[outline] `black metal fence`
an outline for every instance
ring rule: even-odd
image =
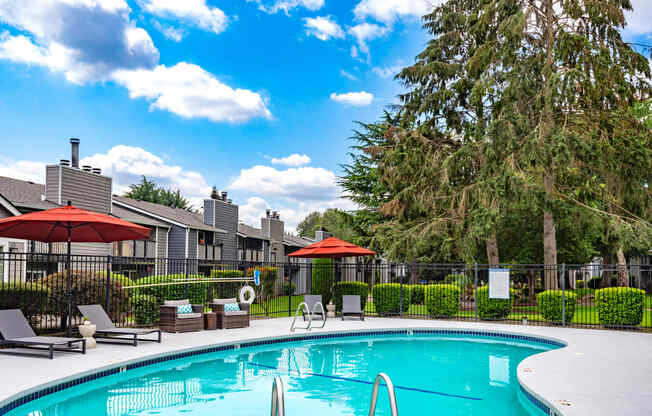
[[[341,295],[358,294],[367,315],[424,319],[428,318],[585,327],[601,327],[652,330],[652,265],[509,265],[496,266],[456,264],[393,264],[373,262],[319,261],[301,260],[289,263],[218,262],[195,259],[161,259],[103,256],[72,256],[70,273],[65,272],[65,256],[48,254],[0,253],[0,309],[21,308],[38,333],[65,332],[69,320],[68,311],[72,310],[70,321],[73,328],[82,322],[76,305],[101,303],[118,326],[157,326],[160,306],[165,300],[188,299],[194,304],[208,305],[214,298],[237,298],[242,287],[248,284],[255,288],[256,298],[249,311],[253,318],[292,316],[305,294],[320,294],[326,305],[331,300],[338,312],[341,308]],[[260,286],[252,283],[255,270],[260,272]]]

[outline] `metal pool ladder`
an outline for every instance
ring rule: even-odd
[[[275,377],[272,388],[271,414],[271,416],[285,416],[284,397],[284,390],[283,383],[280,377]]]
[[[384,380],[387,387],[389,398],[390,407],[392,416],[398,416],[398,412],[396,399],[394,387],[392,382],[390,378],[387,374],[380,372],[376,377],[373,387],[370,408],[369,412],[369,416],[374,416],[375,414],[378,393],[380,382]]]
[[[298,306],[293,319],[290,329],[291,332],[294,332],[296,328],[296,322],[297,318],[302,311],[308,315],[308,322],[305,327],[300,326],[297,328],[305,329],[309,332],[312,328],[312,315],[318,312],[322,315],[322,324],[320,328],[324,328],[327,319],[325,310],[321,302],[317,302],[313,307],[313,311],[310,311],[306,302],[301,302]]]

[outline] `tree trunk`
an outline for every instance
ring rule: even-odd
[[[545,266],[544,275],[544,286],[546,290],[558,290],[557,257],[556,230],[555,223],[552,212],[548,210],[544,210],[543,232],[544,254],[544,262]],[[549,196],[552,194],[552,180],[551,175],[547,174],[545,176],[546,192]]]
[[[555,48],[554,31],[553,0],[547,0],[541,4],[546,16],[542,21],[545,41],[546,60],[542,71],[544,78],[544,90],[542,94],[544,98],[544,105],[541,129],[541,134],[544,145],[549,144],[553,141],[554,120],[553,115],[554,107],[552,86],[550,80],[555,74],[553,53]],[[544,286],[546,290],[554,290],[558,289],[556,230],[554,218],[550,208],[546,207],[543,214],[544,263],[546,267],[544,271]],[[554,200],[555,176],[554,155],[546,155],[543,170],[543,179],[547,202]]]
[[[611,280],[613,273],[611,268],[613,264],[612,254],[608,254],[603,256],[603,264],[606,266],[603,273],[601,284],[601,288],[611,287]]]
[[[624,287],[628,287],[629,285],[628,277],[626,259],[622,247],[619,246],[616,253],[618,265],[618,286]]]
[[[486,247],[488,262],[489,266],[497,266],[499,263],[499,253],[497,239],[496,235],[494,234],[486,240]]]

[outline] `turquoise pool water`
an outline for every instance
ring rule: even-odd
[[[11,411],[10,416],[190,415],[195,416],[242,416],[269,414],[272,381],[275,376],[281,376],[286,388],[286,412],[287,416],[367,415],[373,380],[378,372],[386,372],[395,384],[399,413],[403,415],[529,415],[536,414],[521,401],[516,374],[517,364],[527,356],[554,348],[543,344],[508,341],[504,339],[464,337],[460,336],[401,335],[364,338],[357,337],[275,344],[193,356],[119,373],[63,390],[28,403]],[[389,415],[386,388],[381,388],[377,414]]]

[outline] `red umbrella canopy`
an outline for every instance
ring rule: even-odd
[[[336,258],[347,257],[368,256],[372,256],[376,254],[375,252],[341,240],[334,237],[330,237],[319,242],[315,243],[289,254],[289,257],[312,258]]]
[[[141,240],[149,238],[150,229],[107,215],[90,211],[69,205],[62,207],[21,215],[0,220],[0,237],[7,237],[46,242],[67,242],[70,229],[71,242],[89,242],[106,243],[125,240]]]

